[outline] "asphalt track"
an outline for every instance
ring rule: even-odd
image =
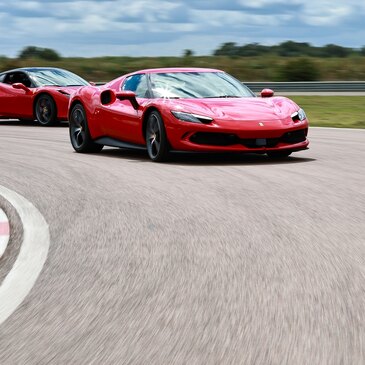
[[[11,316],[0,325],[0,365],[46,364],[364,364],[365,358],[365,131],[311,128],[310,133],[310,149],[295,154],[285,162],[270,161],[264,156],[240,155],[177,155],[167,164],[151,163],[143,152],[108,149],[97,155],[74,154],[69,142],[67,127],[44,128],[33,125],[0,122],[0,185],[19,193],[38,209],[49,225],[50,241],[48,256],[42,271],[27,297]],[[6,276],[20,250],[21,234],[11,236],[8,251],[0,262],[0,281]],[[14,212],[10,212],[12,232],[21,232],[20,221]],[[0,201],[4,209],[9,211],[5,201]]]

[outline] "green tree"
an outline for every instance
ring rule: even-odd
[[[223,44],[222,44],[220,48],[215,51],[214,54],[216,56],[237,56],[239,53],[239,49],[240,47],[234,42],[228,42]]]
[[[48,48],[44,48],[40,56],[40,58],[44,59],[45,60],[52,61],[56,61],[61,59],[61,56],[54,50]]]
[[[185,49],[183,55],[185,57],[190,57],[194,56],[194,52],[190,49]]]
[[[261,45],[258,43],[252,43],[244,45],[238,48],[238,52],[240,56],[249,57],[255,56],[259,56],[265,54],[266,54],[270,51],[270,47],[265,46]]]
[[[351,52],[351,50],[347,48],[343,47],[333,44],[329,44],[324,47],[323,46],[324,55],[328,57],[347,57]]]
[[[24,59],[37,58],[50,61],[56,61],[61,59],[61,56],[55,51],[51,49],[32,46],[28,46],[23,49],[19,54],[18,58],[20,59]]]
[[[309,55],[311,51],[314,48],[308,43],[303,43],[291,41],[287,41],[273,47],[278,55],[285,57],[296,57],[305,55]]]

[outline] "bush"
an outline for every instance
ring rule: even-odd
[[[351,49],[342,47],[334,44],[329,44],[324,47],[323,46],[324,56],[327,57],[347,57],[350,55],[351,51]]]
[[[316,64],[312,61],[308,59],[304,58],[300,58],[288,62],[280,68],[280,77],[281,81],[314,81],[318,80],[320,76],[320,72]]]

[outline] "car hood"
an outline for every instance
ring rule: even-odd
[[[247,98],[236,98],[214,99],[182,99],[170,100],[170,104],[168,107],[172,110],[187,112],[218,119],[229,120],[249,121],[258,119],[263,120],[277,120],[286,118],[299,109],[299,107],[290,99],[283,97],[259,98],[249,97]]]

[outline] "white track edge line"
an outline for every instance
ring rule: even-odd
[[[23,241],[17,258],[12,268],[3,281],[0,287],[0,325],[12,314],[23,301],[30,291],[35,283],[42,269],[47,257],[50,241],[49,228],[47,223],[42,215],[33,204],[17,193],[0,185],[0,193],[16,210],[22,222],[23,228]]]

